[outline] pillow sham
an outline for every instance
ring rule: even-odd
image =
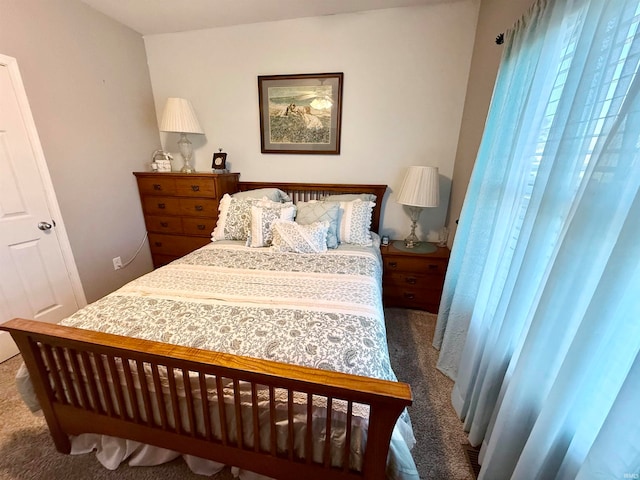
[[[309,225],[318,222],[326,221],[329,223],[326,241],[327,247],[332,249],[338,247],[338,238],[337,234],[339,221],[340,208],[340,204],[336,202],[308,201],[310,202],[297,202],[297,212],[295,220],[298,224],[305,225]]]
[[[372,239],[370,231],[374,202],[358,199],[353,201],[339,202],[340,208],[340,216],[338,232],[338,240],[342,243],[348,243],[366,246],[372,246]]]
[[[246,245],[250,247],[263,247],[271,245],[273,237],[272,228],[272,223],[277,220],[286,220],[293,221],[296,213],[296,207],[291,203],[282,203],[260,201],[251,207],[251,219],[249,235],[247,239]]]
[[[377,198],[375,194],[364,193],[360,194],[344,194],[328,195],[323,198],[323,200],[328,201],[352,201],[356,200],[369,201],[375,202]]]
[[[326,239],[329,226],[329,221],[324,221],[303,225],[293,221],[279,220],[275,220],[272,225],[273,238],[272,249],[279,252],[306,253],[322,253],[327,251],[327,243]]]
[[[234,198],[228,194],[224,194],[219,203],[219,211],[217,223],[212,233],[212,241],[221,240],[246,240],[248,235],[251,218],[251,207],[262,199],[248,198]]]
[[[255,189],[246,191],[242,191],[232,194],[232,197],[241,199],[250,198],[254,198],[261,199],[266,198],[272,201],[283,203],[284,202],[291,202],[291,198],[288,194],[281,190],[276,188],[262,188],[260,189]]]

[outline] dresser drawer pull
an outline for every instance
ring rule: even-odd
[[[203,211],[204,207],[201,205],[195,205],[195,207],[194,207],[196,211]]]
[[[436,270],[438,269],[438,265],[436,264],[430,264],[429,266],[428,264],[428,269],[431,270]]]
[[[192,191],[196,192],[200,190],[200,186],[198,185],[191,185]]]
[[[398,265],[397,262],[393,261],[389,262],[388,261],[388,266],[391,268],[397,268]]]
[[[158,203],[157,205],[159,209],[164,209],[166,208],[166,204],[164,203]]]
[[[417,283],[417,279],[414,277],[406,277],[406,283],[413,285],[415,285]]]
[[[162,242],[157,241],[155,243],[154,241],[154,245],[157,247],[161,247],[162,246]]]
[[[160,222],[161,227],[167,228],[169,224],[167,223],[169,222]]]
[[[205,228],[206,226],[202,224],[198,224],[197,227],[198,230],[205,230]]]
[[[159,191],[163,190],[162,189],[162,186],[159,184],[153,184],[153,189]]]
[[[414,300],[415,298],[415,294],[411,293],[404,293],[404,298],[408,299],[409,300]]]

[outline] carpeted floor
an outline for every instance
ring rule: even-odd
[[[415,404],[409,409],[418,443],[412,452],[422,479],[449,480],[473,480],[462,445],[467,438],[450,404],[451,381],[434,368],[438,354],[431,345],[436,316],[423,312],[400,309],[386,309],[386,316],[390,354],[394,370],[399,378],[412,386]],[[100,465],[93,454],[73,456],[56,453],[43,417],[31,414],[18,396],[13,379],[21,360],[19,356],[0,364],[0,480],[103,479],[130,479],[135,480],[168,479],[194,480],[204,478],[192,473],[181,459],[158,467],[130,467],[124,464],[114,471],[107,470]],[[229,480],[233,478],[228,469],[211,478],[215,480]]]

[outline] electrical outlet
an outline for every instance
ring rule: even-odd
[[[121,257],[118,256],[118,257],[113,258],[113,264],[114,270],[118,270],[122,268],[123,268]]]

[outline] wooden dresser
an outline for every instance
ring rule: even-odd
[[[416,253],[397,249],[391,241],[388,246],[380,246],[383,259],[383,302],[386,307],[401,307],[425,310],[432,313],[438,312],[450,251],[447,247],[438,247],[434,253]]]
[[[226,193],[232,194],[238,191],[239,173],[214,174],[200,173],[189,174],[171,173],[134,172],[137,180],[153,261],[155,268],[166,264],[190,252],[211,242],[211,234],[216,224],[218,213],[219,199]]]

